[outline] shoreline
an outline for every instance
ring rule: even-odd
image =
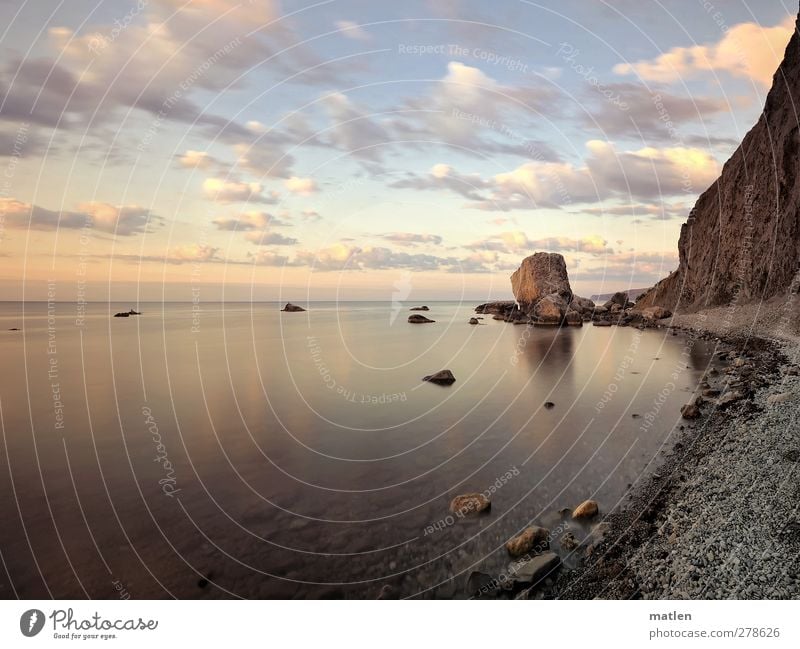
[[[578,569],[559,571],[548,597],[559,599],[675,599],[778,598],[797,597],[800,585],[796,564],[800,542],[800,520],[797,504],[800,492],[795,479],[800,469],[800,424],[794,423],[794,406],[800,393],[800,373],[792,358],[796,358],[797,342],[785,336],[779,340],[769,336],[769,331],[715,331],[705,326],[705,314],[699,317],[679,316],[658,326],[697,339],[716,339],[733,362],[724,375],[729,384],[742,385],[742,398],[722,406],[705,400],[700,418],[687,422],[666,453],[658,472],[634,489],[624,504],[595,522],[604,524],[604,536],[590,548],[581,547],[582,561]]]

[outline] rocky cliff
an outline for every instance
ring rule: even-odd
[[[796,28],[785,52],[784,59],[774,76],[761,117],[723,168],[720,178],[700,196],[686,223],[682,226],[679,241],[679,268],[637,300],[637,309],[660,305],[672,310],[693,311],[710,306],[752,302],[797,290],[800,265],[800,179],[798,175],[800,147],[800,38]]]

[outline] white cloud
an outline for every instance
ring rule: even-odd
[[[341,30],[343,36],[354,40],[365,41],[371,40],[371,35],[355,22],[347,20],[339,20],[334,23],[337,29]]]
[[[284,183],[289,192],[302,195],[308,195],[318,191],[316,181],[310,178],[302,178],[294,176],[286,180]]]
[[[267,195],[262,194],[263,188],[261,184],[253,182],[249,183],[234,181],[229,181],[218,178],[207,178],[204,183],[203,188],[206,195],[209,199],[220,202],[244,202],[267,203],[276,203],[280,195],[276,192],[271,192]]]
[[[794,16],[787,16],[781,23],[772,27],[765,27],[753,22],[736,24],[728,30],[720,41],[711,44],[676,47],[652,59],[629,63],[620,63],[613,68],[614,72],[621,75],[634,74],[648,81],[672,82],[701,73],[724,71],[739,77],[751,78],[766,87],[770,86],[773,75],[782,59],[787,44],[794,31]]]

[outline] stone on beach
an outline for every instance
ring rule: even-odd
[[[581,503],[572,513],[572,519],[579,520],[589,519],[597,515],[599,511],[598,503],[596,501],[589,499]]]
[[[477,318],[473,317],[469,319],[469,324],[472,325],[476,325],[480,324],[479,320]]]
[[[643,317],[649,320],[658,320],[670,317],[672,315],[670,311],[661,306],[652,306],[644,309],[641,311]]]
[[[695,404],[685,404],[680,410],[682,418],[687,419],[697,419],[701,413],[699,407]]]
[[[537,554],[540,552],[549,548],[549,530],[538,526],[532,526],[527,528],[522,532],[508,541],[505,546],[510,556],[516,558],[530,553],[535,550]]]
[[[451,512],[460,516],[488,511],[491,507],[491,503],[485,495],[478,493],[469,493],[455,496],[451,501],[449,508]]]

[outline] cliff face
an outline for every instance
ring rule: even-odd
[[[800,39],[796,28],[785,52],[783,61],[775,74],[761,117],[723,168],[720,178],[700,196],[686,223],[682,226],[679,241],[679,268],[637,300],[637,309],[658,304],[672,310],[691,311],[710,306],[757,301],[796,290],[800,279],[800,142]]]

